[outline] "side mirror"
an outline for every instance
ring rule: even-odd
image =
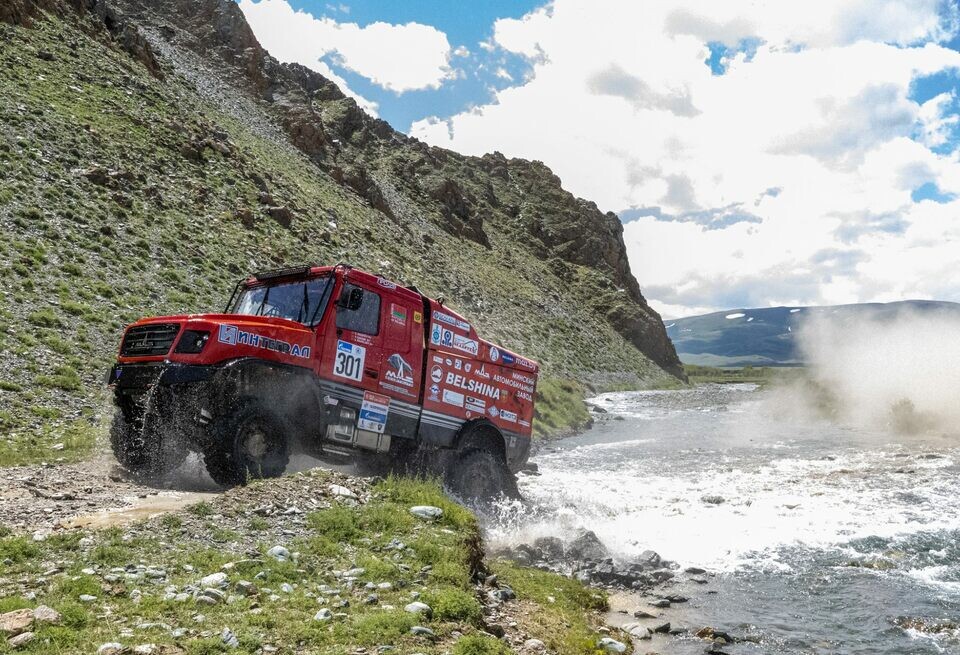
[[[338,306],[349,311],[356,311],[362,305],[364,294],[364,289],[357,287],[352,287],[345,296],[342,292],[339,299]]]

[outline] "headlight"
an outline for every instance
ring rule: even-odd
[[[210,333],[206,331],[184,330],[174,352],[182,354],[196,354],[202,351],[209,338]]]

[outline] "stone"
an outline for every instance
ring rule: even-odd
[[[331,484],[328,488],[329,493],[335,497],[355,499],[357,498],[356,494],[351,490],[343,485]]]
[[[287,594],[291,594],[295,591],[292,585],[288,583],[283,583],[280,587],[280,591]]]
[[[671,594],[664,597],[672,603],[678,603],[676,604],[684,603],[688,602],[688,597],[678,594]]]
[[[432,506],[412,506],[409,511],[412,515],[425,520],[436,520],[443,516],[443,510],[440,508]]]
[[[599,640],[598,645],[599,647],[607,652],[614,653],[625,653],[628,647],[623,643],[615,639],[609,637],[605,637]]]
[[[293,221],[294,216],[292,211],[288,208],[284,206],[277,206],[273,207],[267,207],[267,214],[283,227],[290,227]]]
[[[41,605],[33,610],[33,616],[36,622],[56,625],[60,623],[62,619],[61,614],[55,610],[45,605]]]
[[[717,495],[706,495],[701,497],[701,501],[706,504],[713,505],[719,505],[725,503],[725,498],[721,496]]]
[[[556,537],[539,537],[534,541],[533,545],[540,553],[543,558],[553,560],[559,560],[563,558],[564,554],[563,541]]]
[[[659,568],[662,564],[662,559],[660,555],[654,551],[650,550],[645,550],[638,556],[637,561],[651,568]]]
[[[16,649],[29,643],[34,639],[35,633],[27,631],[14,636],[7,640],[8,645],[13,649]]]
[[[291,557],[290,552],[287,548],[277,545],[270,548],[267,552],[267,556],[271,557],[280,562],[288,561]]]
[[[527,653],[544,653],[547,649],[546,645],[542,640],[530,638],[523,643],[522,652]]]
[[[657,618],[655,615],[647,611],[638,609],[633,614],[634,618],[648,619]]]
[[[28,630],[32,625],[34,621],[34,615],[32,609],[20,609],[0,614],[0,630],[5,636],[10,637],[20,634]]]
[[[665,608],[670,607],[671,604],[670,601],[664,598],[663,598],[652,601],[650,604],[654,607],[661,608]]]
[[[593,531],[584,530],[566,546],[565,553],[567,558],[578,561],[595,560],[600,560],[608,557],[608,551]]]
[[[117,642],[109,642],[101,645],[97,651],[97,655],[120,655],[124,649],[123,645]]]
[[[227,574],[222,572],[217,572],[203,577],[200,581],[200,587],[219,588],[226,587],[228,578]]]
[[[239,647],[239,643],[238,639],[229,627],[224,627],[221,633],[221,640],[223,644],[230,648],[235,648]]]
[[[333,616],[332,611],[327,608],[321,608],[314,616],[314,620],[326,622],[332,620]]]
[[[409,613],[423,614],[428,618],[432,618],[433,612],[431,607],[425,603],[419,601],[415,601],[405,606],[404,610]]]
[[[81,594],[78,598],[80,602],[87,603],[91,603],[97,600],[97,597],[92,595],[86,594]]]
[[[707,572],[703,569],[698,567],[687,567],[684,571],[685,573],[693,575],[701,575]]]
[[[136,646],[133,650],[134,655],[154,655],[157,651],[157,646],[154,644],[143,644]]]
[[[422,636],[430,638],[434,638],[436,636],[434,632],[430,629],[426,627],[420,626],[414,626],[410,628],[410,633],[417,636]]]
[[[253,596],[257,595],[259,591],[256,585],[251,582],[245,580],[241,580],[236,583],[236,587],[238,591],[247,596]]]
[[[671,623],[667,622],[656,626],[652,628],[652,632],[657,633],[666,634],[670,632],[671,628]]]

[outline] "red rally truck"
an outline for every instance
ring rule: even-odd
[[[342,264],[336,266],[304,266],[255,274],[238,284],[224,313],[144,318],[127,327],[108,381],[118,408],[111,430],[111,444],[118,461],[133,472],[153,475],[178,465],[191,449],[201,454],[211,478],[223,485],[243,484],[248,479],[281,475],[294,451],[326,459],[380,453],[399,463],[414,456],[434,462],[450,487],[468,498],[516,492],[514,473],[524,465],[529,454],[538,364],[479,337],[467,319],[414,289]]]

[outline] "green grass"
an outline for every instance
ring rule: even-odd
[[[761,385],[766,385],[796,377],[801,369],[785,367],[754,367],[750,366],[739,368],[719,368],[699,365],[685,364],[683,368],[692,384],[709,382],[716,383],[753,383]]]
[[[92,453],[98,440],[101,429],[80,419],[63,425],[48,424],[37,430],[8,433],[5,438],[0,439],[0,467],[18,466],[39,461],[55,461],[72,462],[84,460]],[[43,412],[55,411],[48,408],[36,408]],[[4,418],[0,415],[0,425]],[[54,449],[55,445],[63,447]]]
[[[37,543],[27,536],[0,537],[0,611],[46,604],[64,614],[63,626],[38,625],[36,639],[19,653],[88,653],[107,641],[119,641],[129,647],[142,643],[184,647],[187,653],[224,653],[218,633],[228,625],[241,645],[230,653],[252,654],[263,644],[279,645],[283,651],[338,655],[389,644],[402,653],[477,655],[504,655],[510,652],[500,641],[481,634],[483,614],[471,576],[479,552],[475,517],[446,498],[436,482],[392,478],[374,485],[372,501],[359,506],[337,505],[309,514],[310,535],[287,545],[300,556],[296,562],[279,562],[264,556],[252,558],[248,548],[231,542],[211,547],[208,538],[220,528],[187,510],[131,527],[65,533]],[[565,653],[589,653],[580,646],[597,640],[586,615],[603,606],[602,598],[571,580],[540,571],[529,575],[514,566],[498,565],[497,572],[511,584],[537,619],[524,629]],[[295,586],[294,592],[272,601],[264,590],[259,597],[237,596],[231,603],[209,606],[163,599],[168,584],[181,589],[231,562],[244,562],[226,570],[231,587],[241,579],[254,580],[259,588],[277,590],[285,581]],[[165,569],[169,577],[154,584],[146,580],[106,583],[101,574],[134,562]],[[426,502],[443,507],[445,516],[435,522],[407,521],[409,506]],[[432,619],[402,611],[414,590],[434,609]],[[319,584],[337,588],[350,606],[320,605],[317,600]],[[45,576],[33,602],[16,593],[18,579]],[[333,573],[360,566],[366,570],[351,591]],[[392,582],[392,589],[378,589],[379,604],[364,604],[366,582]],[[194,631],[176,641],[167,629],[134,627],[144,623],[161,623]],[[226,516],[238,510],[220,497],[208,503],[213,513]],[[312,616],[323,606],[346,615],[324,624]],[[438,637],[433,641],[410,634],[412,625],[428,626]],[[321,538],[337,545],[336,552],[317,552],[308,544]],[[394,538],[409,546],[397,552],[383,548]],[[274,531],[283,527],[286,517],[264,519]],[[260,491],[268,496],[274,481],[258,482]],[[92,604],[79,603],[81,593],[98,597]],[[101,568],[96,576],[81,572],[90,566]],[[206,621],[200,626],[191,617],[202,612]],[[322,486],[326,472],[312,472]],[[133,588],[143,592],[138,602],[131,597]],[[81,545],[81,537],[93,538],[93,546]],[[135,637],[121,635],[123,628],[133,628]],[[61,564],[58,570],[46,571],[53,560]],[[209,629],[213,636],[206,638],[196,633]],[[566,594],[550,603],[549,594]],[[259,545],[262,553],[275,540]],[[0,654],[10,650],[0,643]]]
[[[538,438],[553,438],[571,434],[589,425],[591,418],[584,400],[587,392],[583,386],[573,381],[545,376],[538,381],[536,396],[535,415],[533,426],[534,436]]]

